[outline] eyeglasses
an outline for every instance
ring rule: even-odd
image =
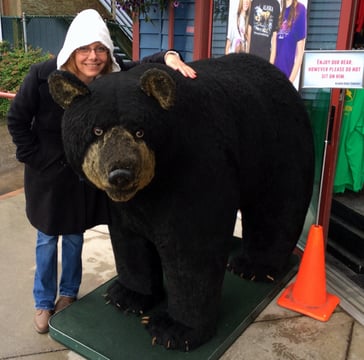
[[[108,48],[107,48],[104,46],[98,46],[94,48],[88,46],[84,46],[76,49],[76,52],[83,55],[88,55],[93,51],[97,54],[104,54],[108,52]]]

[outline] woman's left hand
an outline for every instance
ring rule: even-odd
[[[191,67],[181,60],[177,53],[173,52],[167,52],[164,57],[165,63],[166,65],[179,72],[186,77],[188,77],[193,79],[197,77],[196,71]]]

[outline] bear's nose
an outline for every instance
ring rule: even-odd
[[[132,172],[128,169],[120,168],[112,170],[109,174],[108,179],[108,180],[110,184],[118,186],[124,186],[128,184],[132,178]]]

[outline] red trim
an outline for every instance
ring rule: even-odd
[[[355,32],[360,32],[364,27],[364,0],[358,0],[357,11],[355,19]]]
[[[339,140],[341,124],[343,103],[341,98],[342,90],[340,89],[331,89],[331,100],[330,107],[335,106],[335,114],[333,122],[332,134],[330,143],[328,143],[327,148],[322,186],[321,203],[318,222],[323,228],[324,234],[324,238],[327,239],[327,236],[330,218],[333,189],[337,156],[337,153]]]
[[[330,109],[333,105],[335,108],[335,115],[333,123],[333,128],[331,140],[327,147],[327,151],[324,170],[321,203],[319,211],[319,224],[323,226],[325,239],[327,239],[327,235],[331,211],[331,207],[334,181],[339,141],[342,116],[343,102],[343,90],[339,89],[332,89],[331,94],[331,100]],[[356,4],[356,0],[346,0],[342,2],[336,49],[341,50],[351,49],[352,43],[354,23],[354,16]]]
[[[0,91],[0,98],[5,98],[10,100],[11,99],[15,98],[16,94],[15,93],[7,92]]]
[[[3,194],[0,195],[0,201],[3,200],[13,197],[21,193],[24,193],[24,188],[20,188],[20,189],[15,190],[11,192]]]
[[[175,16],[174,7],[170,5],[168,17],[169,22],[168,27],[168,47],[169,49],[173,49],[174,47],[174,34]]]
[[[212,20],[212,13],[213,1],[195,1],[195,13],[194,36],[194,45],[193,60],[197,60],[203,58],[208,58],[210,54],[211,48],[211,42]],[[206,16],[207,13],[210,16]]]
[[[140,28],[139,19],[136,19],[133,23],[133,34],[132,53],[132,58],[134,61],[139,60],[140,56]]]
[[[355,17],[357,2],[357,0],[346,0],[342,2],[340,18],[339,25],[336,50],[347,50],[352,48],[352,44],[354,32],[355,22]]]
[[[212,0],[210,1],[209,18],[209,28],[210,30],[208,32],[209,36],[208,41],[208,52],[207,56],[209,57],[211,56],[212,48],[212,38],[213,20],[213,9],[214,5]]]

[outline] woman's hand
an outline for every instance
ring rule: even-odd
[[[197,77],[196,71],[180,59],[180,58],[177,52],[173,51],[167,51],[164,57],[165,64],[175,70],[180,72],[180,73],[186,77],[192,78],[193,79]]]

